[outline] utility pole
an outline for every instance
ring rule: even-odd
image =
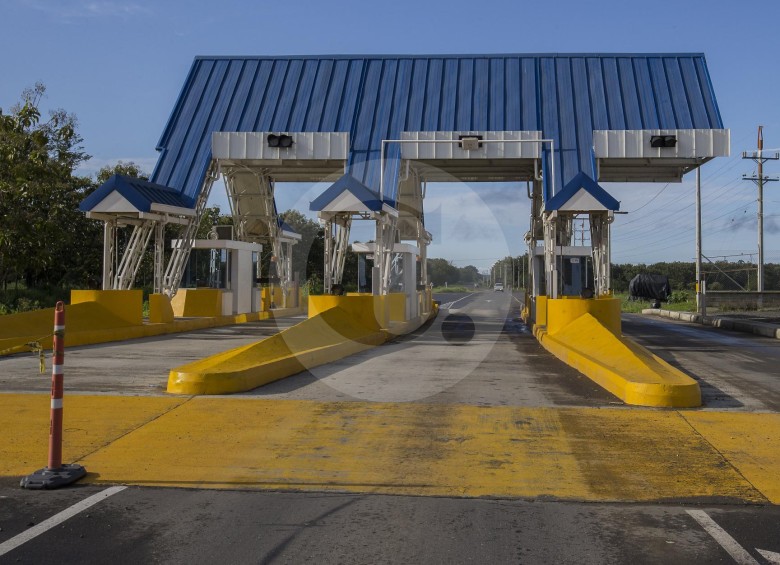
[[[748,177],[747,174],[743,174],[743,179],[752,181],[756,183],[758,188],[758,209],[757,213],[758,227],[758,255],[757,292],[763,292],[764,288],[763,281],[764,262],[763,235],[763,189],[764,183],[778,180],[777,177],[768,177],[763,175],[763,164],[767,161],[780,159],[780,153],[776,153],[772,156],[765,156],[763,153],[763,126],[758,126],[757,152],[749,153],[743,152],[742,158],[753,160],[757,165],[757,175]]]
[[[698,313],[703,315],[702,300],[702,263],[701,259],[702,245],[701,218],[701,164],[696,170],[696,304]]]

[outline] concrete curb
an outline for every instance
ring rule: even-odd
[[[703,317],[697,313],[671,311],[662,309],[642,309],[642,315],[650,315],[688,322],[695,323],[700,323],[723,329],[752,334],[775,339],[780,339],[780,325],[751,321],[746,321],[733,318],[723,317]]]

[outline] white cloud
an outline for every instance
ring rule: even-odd
[[[93,0],[87,1],[81,0],[69,1],[25,0],[25,4],[30,8],[64,20],[91,18],[115,18],[119,17],[124,18],[139,15],[150,15],[152,11],[150,7],[135,2],[122,2],[110,0]]]

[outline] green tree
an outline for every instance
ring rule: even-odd
[[[283,221],[302,236],[301,240],[293,246],[292,273],[298,273],[302,283],[316,277],[321,281],[323,273],[324,249],[324,229],[317,223],[298,211],[291,209],[279,214]]]
[[[96,175],[96,179],[98,186],[104,183],[112,176],[116,174],[147,180],[149,179],[149,175],[144,172],[139,165],[132,161],[125,162],[120,160],[113,166],[107,165],[101,168]]]
[[[5,289],[8,282],[23,279],[29,288],[39,283],[58,284],[84,284],[92,277],[91,244],[100,228],[96,223],[88,220],[78,210],[78,204],[94,188],[89,179],[77,176],[74,170],[88,158],[81,145],[83,139],[76,133],[77,119],[63,110],[52,111],[46,121],[41,120],[40,102],[46,90],[42,83],[22,93],[21,102],[6,113],[0,108],[0,215],[3,219],[0,229],[0,278]]]
[[[472,284],[479,281],[481,278],[479,271],[476,266],[471,265],[467,266],[459,269],[459,282],[466,284]]]
[[[452,264],[452,262],[442,258],[427,259],[427,265],[429,280],[436,286],[441,286],[445,284],[452,284],[457,283],[460,277],[460,272],[458,268]]]

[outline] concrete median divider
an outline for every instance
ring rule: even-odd
[[[337,360],[385,342],[388,336],[375,321],[372,325],[366,318],[359,321],[349,312],[339,307],[334,307],[313,316],[277,334],[250,345],[240,347],[170,370],[167,391],[171,393],[199,395],[204,394],[222,394],[246,391],[314,367]]]
[[[416,330],[438,312],[433,307],[428,314],[411,319],[397,322],[390,320],[390,303],[385,296],[360,295],[342,296],[309,296],[309,317],[295,325],[258,342],[233,349],[172,369],[169,376],[167,389],[168,393],[198,395],[243,392],[324,364],[336,361]]]
[[[619,398],[627,404],[658,407],[696,407],[701,405],[701,392],[697,382],[638,344],[621,335],[619,299],[585,299],[567,298],[563,299],[547,299],[537,304],[537,319],[546,319],[546,325],[534,325],[534,334],[545,349]],[[539,308],[543,306],[545,310],[539,317]]]

